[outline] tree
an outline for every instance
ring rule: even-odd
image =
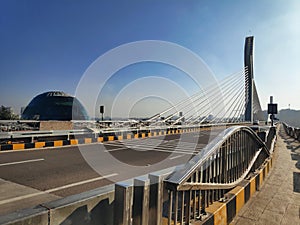
[[[15,115],[10,107],[6,107],[2,105],[1,104],[0,111],[0,120],[14,120],[19,119],[17,115]]]

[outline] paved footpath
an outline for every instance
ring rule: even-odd
[[[291,225],[300,225],[300,142],[295,140],[287,135],[284,130],[283,126],[280,126],[274,156],[275,161],[274,166],[265,181],[261,189],[255,193],[255,194],[245,205],[234,219],[232,225]]]

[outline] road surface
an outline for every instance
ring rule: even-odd
[[[139,139],[135,139],[119,141],[113,141],[75,146],[55,147],[44,149],[0,152],[0,215],[20,209],[30,207],[45,202],[90,190],[102,186],[134,177],[185,163],[202,149],[208,142],[223,130],[219,128],[212,130],[205,130],[195,133],[176,134]]]

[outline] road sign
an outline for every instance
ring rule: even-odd
[[[278,114],[277,108],[277,104],[271,103],[269,104],[268,105],[268,114]]]

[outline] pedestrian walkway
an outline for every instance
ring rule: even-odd
[[[236,225],[300,225],[300,142],[288,136],[285,132],[283,126],[280,126],[278,133],[278,137],[274,154],[275,163],[273,168],[264,183],[261,189],[255,193],[255,194],[240,211],[231,224]]]

